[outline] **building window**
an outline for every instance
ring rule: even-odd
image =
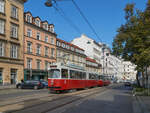
[[[5,26],[5,21],[4,20],[0,20],[0,34],[4,34]]]
[[[27,69],[32,69],[32,59],[28,58],[27,59]]]
[[[18,26],[14,24],[11,24],[11,37],[16,38],[18,38]]]
[[[40,26],[40,21],[36,19],[35,22],[35,23],[39,28]]]
[[[48,42],[48,36],[45,36],[45,42]]]
[[[0,56],[4,56],[4,43],[2,42],[0,42]]]
[[[45,56],[48,56],[48,47],[45,46]]]
[[[64,48],[65,48],[65,44],[63,42],[61,46]]]
[[[71,47],[71,50],[74,51],[74,47]]]
[[[51,57],[55,57],[55,49],[53,48],[51,48]]]
[[[15,69],[11,69],[11,84],[15,84],[17,81],[17,70]]]
[[[75,57],[72,53],[72,61],[75,61]]]
[[[11,8],[11,17],[16,18],[17,20],[18,16],[18,8],[12,5]]]
[[[51,44],[54,44],[54,38],[51,38]]]
[[[32,42],[27,42],[27,53],[32,53]]]
[[[48,63],[49,65],[48,61],[45,61],[45,70],[48,70]]]
[[[40,69],[41,60],[37,60],[37,69]]]
[[[32,17],[29,15],[27,15],[27,22],[32,23]]]
[[[3,76],[2,73],[3,75],[3,70],[1,68],[0,71],[0,84],[4,83],[3,82]]]
[[[10,57],[13,58],[17,58],[18,56],[18,46],[16,45],[11,45]]]
[[[37,40],[40,40],[40,34],[41,33],[37,32]]]
[[[32,30],[31,29],[27,29],[27,35],[28,37],[32,37]]]
[[[41,53],[41,45],[39,44],[37,44],[37,55],[40,55]]]
[[[61,46],[61,44],[58,40],[57,42],[57,46]]]
[[[48,30],[48,25],[47,24],[43,24],[43,28],[46,30]]]
[[[57,57],[61,57],[61,51],[57,50]]]
[[[52,26],[50,26],[50,30],[53,34],[54,32],[54,27]]]
[[[4,11],[5,7],[5,3],[4,0],[0,0],[0,12],[3,13],[4,13],[5,9]]]

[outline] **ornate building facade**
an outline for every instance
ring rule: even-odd
[[[23,70],[24,63],[23,58],[23,32],[24,20],[23,16],[24,12],[24,3],[28,0],[0,0],[0,84],[14,84],[22,79],[24,75]]]
[[[31,13],[30,12],[26,12],[24,15],[24,21],[25,19],[24,26],[24,79],[27,80],[32,79],[36,80],[43,79],[47,80],[47,79],[49,64],[56,62],[56,35],[54,31],[54,26],[53,24],[49,24],[47,21],[43,21],[38,17],[33,17]]]

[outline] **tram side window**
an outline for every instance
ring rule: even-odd
[[[96,74],[95,77],[96,80],[99,80],[98,76],[100,76]]]
[[[99,77],[100,80],[104,80],[104,78],[101,74]]]
[[[82,79],[82,72],[77,72],[77,79]]]
[[[83,79],[83,72],[80,72],[80,79]]]
[[[86,74],[87,73],[83,72],[83,79],[86,79]]]
[[[93,74],[89,73],[89,79],[92,79],[92,75]]]
[[[89,73],[89,79],[95,79],[95,75],[91,73]]]
[[[72,79],[76,79],[76,72],[72,70],[70,70],[70,78]]]
[[[62,69],[61,72],[62,78],[68,78],[68,70],[66,69]]]

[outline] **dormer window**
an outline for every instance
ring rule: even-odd
[[[50,26],[50,32],[54,33],[54,27],[52,26]]]
[[[37,18],[35,21],[35,23],[39,28],[40,26],[40,22]]]
[[[58,40],[57,42],[57,46],[61,46],[61,44]]]
[[[32,23],[32,17],[29,15],[27,15],[27,22]]]
[[[48,30],[48,24],[43,24],[43,28],[46,30]]]
[[[71,47],[71,50],[74,51],[74,47]]]

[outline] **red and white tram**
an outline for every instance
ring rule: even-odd
[[[69,90],[74,89],[80,89],[93,87],[98,86],[98,78],[97,74],[89,72],[85,72],[87,71],[85,70],[81,67],[73,65],[65,65],[61,64],[57,64],[55,65],[51,65],[49,70],[48,77],[48,84],[49,90],[58,91],[58,92],[61,91]]]
[[[104,81],[103,77],[104,79],[103,75],[99,75],[98,78],[98,86],[102,87],[103,85],[104,87]]]

